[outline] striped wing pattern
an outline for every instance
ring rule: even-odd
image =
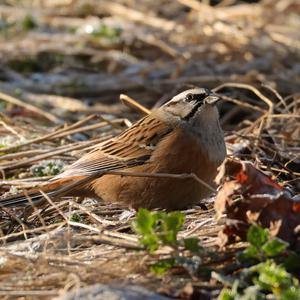
[[[118,136],[103,143],[98,148],[87,154],[77,161],[56,178],[61,178],[71,176],[88,176],[106,170],[114,170],[144,164],[149,160],[158,143],[174,129],[150,115],[145,117],[126,130]]]

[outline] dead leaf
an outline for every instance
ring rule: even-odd
[[[295,229],[300,223],[300,203],[299,199],[294,198],[279,184],[259,170],[254,167],[252,163],[228,160],[227,159],[222,166],[216,180],[222,187],[219,191],[216,198],[215,207],[218,217],[226,213],[227,218],[225,227],[221,235],[223,244],[228,242],[234,238],[238,237],[245,240],[247,230],[251,223],[256,223],[270,230],[271,235],[279,237],[290,242],[296,238]]]

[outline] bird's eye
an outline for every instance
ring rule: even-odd
[[[185,98],[187,102],[188,101],[189,102],[194,100],[194,95],[190,93],[188,94],[187,94]]]

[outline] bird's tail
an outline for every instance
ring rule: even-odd
[[[82,180],[82,178],[77,178],[71,177],[73,178],[62,178],[45,184],[33,189],[27,190],[29,191],[24,191],[18,194],[2,198],[0,198],[0,207],[15,207],[22,206],[26,205],[30,203],[38,204],[38,203],[46,200],[44,195],[45,195],[51,198],[54,198],[66,196],[75,196],[79,195],[78,190],[80,185],[76,184]]]

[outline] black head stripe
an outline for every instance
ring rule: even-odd
[[[199,101],[193,108],[183,119],[184,120],[188,121],[189,119],[193,117],[199,108],[203,105],[203,101]]]

